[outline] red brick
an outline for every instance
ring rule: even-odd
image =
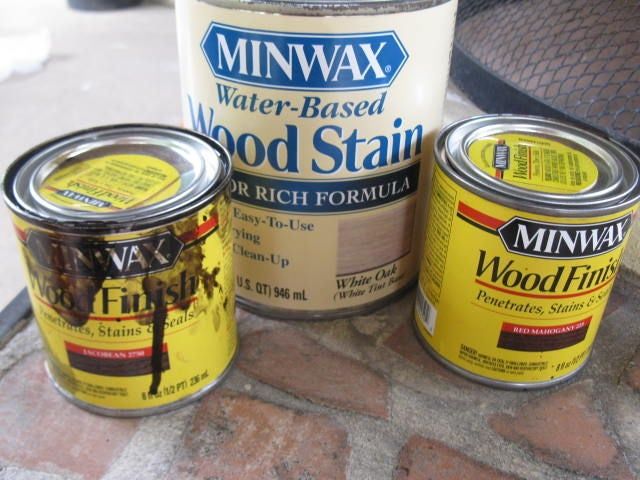
[[[403,323],[384,343],[385,346],[397,353],[413,364],[450,382],[462,387],[468,387],[472,384],[461,376],[444,367],[431,356],[420,343],[416,336],[413,327],[408,323]]]
[[[350,450],[346,431],[324,415],[299,413],[243,395],[221,390],[205,397],[185,435],[184,445],[180,448],[175,462],[167,478],[181,478],[230,480],[237,479],[346,479],[346,468]]]
[[[292,394],[327,406],[350,410],[377,417],[388,418],[388,383],[383,377],[360,362],[328,349],[296,330],[287,329],[265,330],[248,335],[244,338],[238,365],[247,374],[263,382],[284,390]]]
[[[614,440],[608,435],[587,391],[580,385],[575,385],[525,404],[514,416],[506,414],[496,414],[489,418],[489,425],[504,438],[531,450],[535,457],[552,465],[577,471],[589,476],[595,476],[605,478],[633,478]]]
[[[514,479],[518,478],[495,469],[476,460],[437,441],[428,439],[415,435],[409,439],[400,453],[394,476],[394,480],[456,480],[463,479],[486,480]]]
[[[632,387],[635,391],[640,391],[640,350],[626,367],[625,375],[625,379],[628,385]]]
[[[98,478],[103,475],[114,460],[118,457],[137,429],[139,420],[106,418],[91,414],[71,404],[55,391],[44,371],[42,354],[37,353],[28,357],[6,374],[0,384],[0,459],[33,470],[40,470],[67,476],[76,475],[86,478]]]

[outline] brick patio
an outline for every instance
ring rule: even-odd
[[[130,420],[97,417],[72,406],[54,391],[45,376],[38,334],[33,322],[0,350],[0,479],[106,478],[287,479],[513,479],[579,479],[583,478],[634,479],[640,472],[640,384],[638,276],[624,272],[618,281],[590,363],[574,381],[546,390],[531,392],[500,391],[472,383],[444,369],[422,350],[410,329],[413,293],[369,316],[345,320],[311,323],[279,322],[238,311],[242,343],[240,358],[232,374],[218,390],[186,408],[159,416]]]

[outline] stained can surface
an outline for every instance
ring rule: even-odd
[[[465,376],[493,386],[512,388],[546,387],[571,377],[585,364],[592,349],[640,200],[637,157],[620,145],[576,127],[536,117],[488,115],[465,120],[443,129],[436,142],[436,168],[434,173],[425,246],[415,310],[416,332],[425,345],[439,360]]]
[[[232,187],[237,295],[241,304],[264,314],[297,318],[335,317],[373,309],[416,282],[425,217],[414,213],[425,209],[426,183],[432,167],[432,143],[441,122],[456,8],[456,0],[376,1],[345,2],[327,1],[267,1],[178,0],[176,6],[185,125],[222,142],[232,152],[235,172]]]
[[[205,393],[226,374],[237,350],[233,284],[229,185],[231,176],[230,158],[224,148],[209,138],[183,130],[157,126],[125,125],[86,130],[50,141],[26,153],[10,166],[4,180],[5,201],[11,210],[26,271],[29,294],[46,353],[47,370],[58,390],[74,403],[98,413],[117,416],[145,415],[171,409]]]

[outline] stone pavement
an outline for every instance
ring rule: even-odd
[[[238,310],[242,349],[237,365],[222,386],[201,400],[175,412],[141,419],[107,419],[77,409],[56,393],[44,375],[42,347],[33,322],[0,351],[0,479],[183,479],[430,479],[634,479],[640,474],[640,278],[629,272],[620,273],[590,362],[574,381],[546,390],[527,392],[497,390],[472,383],[442,368],[421,348],[410,329],[413,293],[373,314],[352,319],[312,323],[272,321]]]

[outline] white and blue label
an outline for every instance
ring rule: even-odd
[[[402,69],[409,56],[395,32],[391,31],[359,34],[306,34],[279,32],[242,28],[212,22],[202,40],[201,48],[214,75],[218,78],[243,84],[269,88],[311,91],[335,91],[362,90],[389,87]]]
[[[417,276],[424,226],[426,197],[432,163],[433,140],[441,126],[457,0],[424,1],[424,8],[387,13],[321,16],[315,8],[309,15],[258,11],[261,4],[238,2],[238,9],[217,6],[217,0],[175,0],[181,68],[184,125],[223,143],[233,158],[234,175],[231,188],[237,297],[256,305],[299,312],[301,316],[364,306],[407,287]]]
[[[233,183],[232,194],[235,201],[266,209],[277,209],[284,212],[314,214],[325,214],[349,212],[374,208],[399,201],[416,193],[418,188],[420,164],[416,163],[400,170],[395,170],[384,175],[337,181],[319,181],[313,182],[292,180],[275,177],[265,177],[252,175],[237,170]]]

